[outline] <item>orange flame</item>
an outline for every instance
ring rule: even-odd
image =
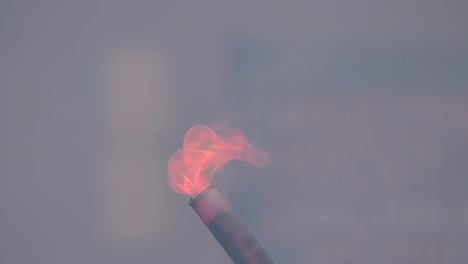
[[[251,146],[246,137],[239,129],[216,126],[218,132],[222,131],[225,137],[218,134],[211,128],[202,124],[194,126],[188,130],[185,136],[183,144],[183,149],[177,151],[171,156],[168,163],[169,179],[170,185],[175,192],[192,196],[210,185],[216,173],[223,168],[225,164],[234,159],[246,161],[258,167],[263,166],[267,161],[268,157],[266,153],[258,150]]]

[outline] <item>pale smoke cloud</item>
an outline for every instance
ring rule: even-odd
[[[442,260],[452,261],[462,257],[464,252],[457,250],[448,255],[444,252],[451,248],[450,244],[464,239],[462,234],[454,235],[455,229],[466,233],[467,207],[463,203],[468,197],[459,185],[464,169],[446,171],[455,153],[465,150],[468,143],[468,105],[463,96],[453,96],[447,93],[414,91],[367,92],[365,96],[336,95],[332,97],[317,95],[304,103],[294,103],[270,108],[272,129],[279,131],[291,139],[287,149],[278,153],[281,164],[273,165],[272,170],[282,170],[270,180],[266,195],[276,198],[267,202],[260,215],[262,235],[279,244],[294,243],[305,248],[295,251],[299,258],[298,263],[308,263],[325,259],[334,263],[361,262],[370,263],[372,259],[387,263],[406,260],[420,262],[436,263]]]

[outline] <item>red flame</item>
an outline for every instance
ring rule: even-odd
[[[220,127],[216,127],[217,131],[222,131],[225,137],[218,134],[211,128],[205,125],[196,125],[187,131],[183,144],[183,149],[176,151],[170,158],[168,163],[169,179],[170,184],[173,190],[181,194],[185,194],[193,196],[206,187],[210,185],[216,173],[223,168],[225,164],[234,159],[246,161],[256,166],[263,166],[266,162],[268,158],[266,153],[258,150],[251,146],[246,137],[241,131],[235,128]]]

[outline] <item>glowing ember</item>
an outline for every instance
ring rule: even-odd
[[[266,162],[268,158],[267,154],[252,147],[244,134],[236,128],[216,127],[217,131],[223,131],[223,136],[219,135],[211,128],[205,125],[196,125],[188,130],[185,136],[183,144],[183,149],[177,151],[170,157],[168,165],[169,175],[169,181],[173,190],[181,194],[185,194],[193,196],[206,187],[210,185],[216,172],[222,169],[226,163],[234,159],[246,161],[256,166],[263,166]]]

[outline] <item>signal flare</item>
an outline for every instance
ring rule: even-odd
[[[267,154],[252,147],[243,132],[235,128],[217,127],[218,132],[223,132],[223,137],[206,125],[196,125],[188,130],[185,136],[182,149],[176,152],[170,157],[168,165],[170,187],[176,192],[191,196],[189,204],[199,216],[218,242],[222,246],[234,263],[239,264],[268,264],[273,262],[266,252],[260,245],[251,232],[237,220],[229,204],[222,195],[212,184],[214,176],[225,164],[234,159],[246,161],[256,166],[264,166],[268,159]]]

